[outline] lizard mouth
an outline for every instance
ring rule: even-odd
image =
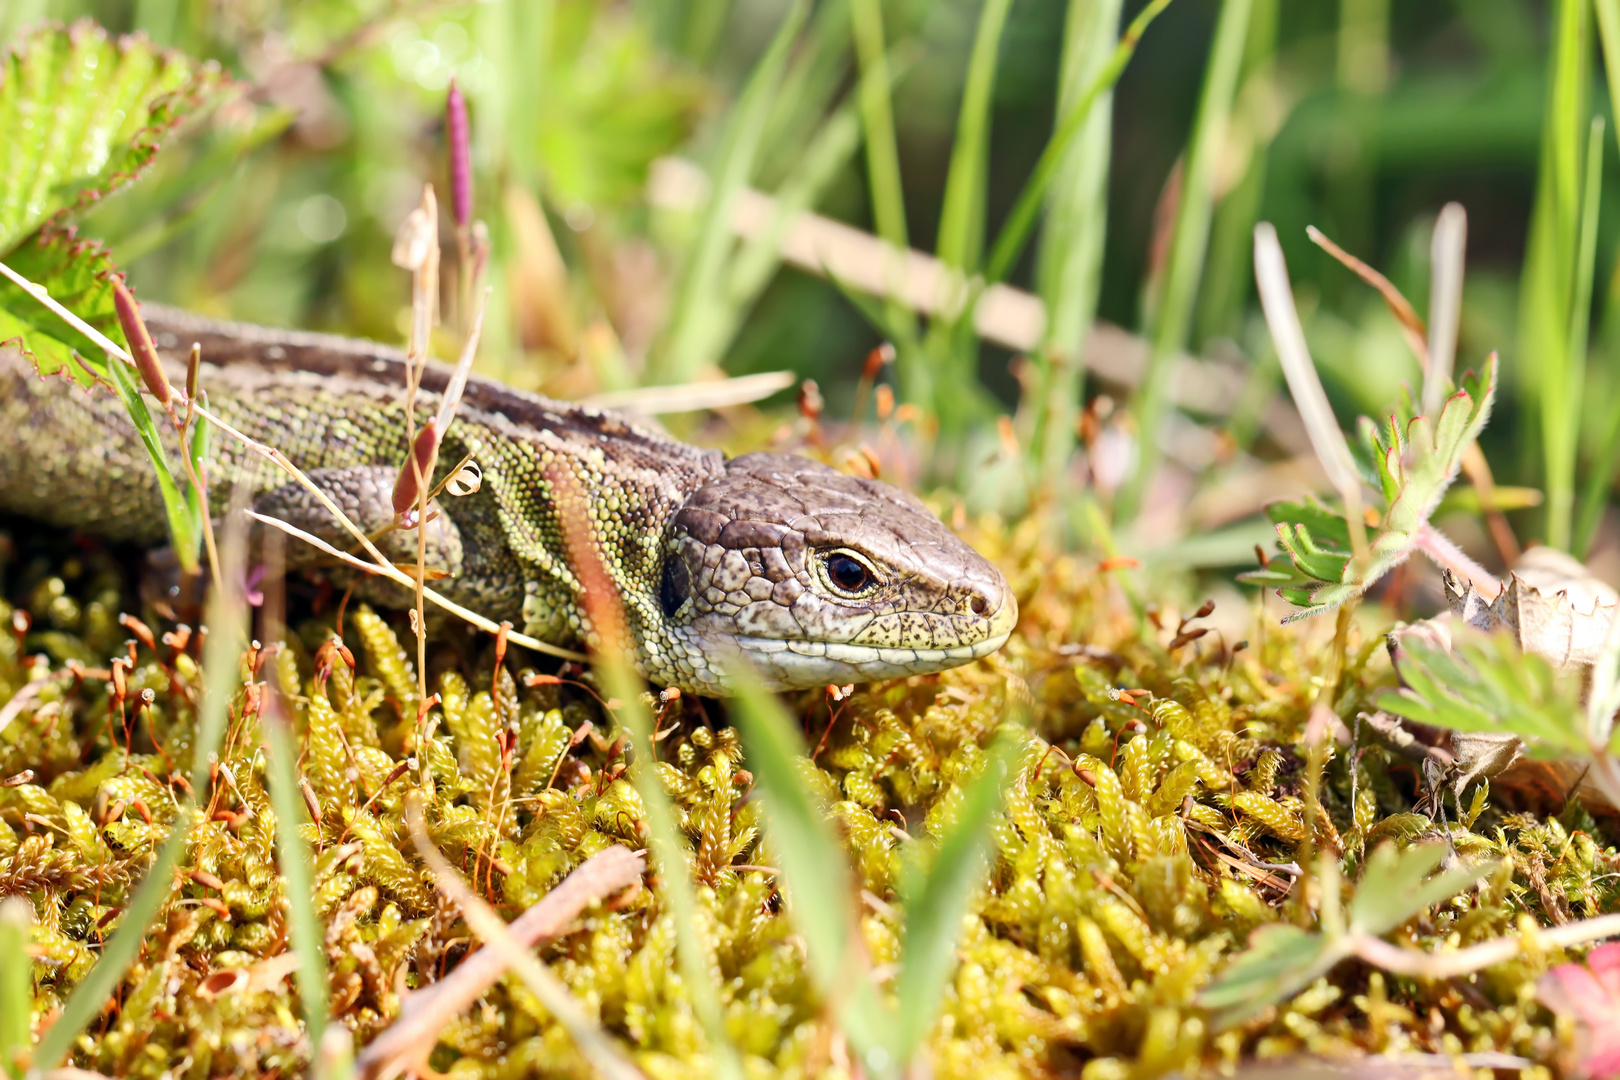
[[[1009,631],[976,643],[943,649],[890,647],[749,637],[737,637],[736,646],[753,664],[766,687],[775,691],[827,685],[868,682],[938,672],[985,657],[999,650],[1011,636]]]
[[[733,639],[735,648],[751,663],[759,678],[774,691],[902,678],[947,670],[995,653],[1006,643],[1017,620],[1017,606],[1009,594],[998,610],[981,622],[983,635],[949,647],[927,647],[822,641],[738,635]]]

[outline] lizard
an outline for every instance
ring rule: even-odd
[[[483,474],[477,492],[435,501],[425,541],[435,588],[453,601],[565,649],[593,642],[579,577],[567,560],[556,500],[560,468],[585,499],[600,560],[620,593],[636,668],[651,682],[705,696],[729,696],[745,664],[762,685],[781,691],[938,672],[988,655],[1003,646],[1017,620],[1017,602],[1005,577],[913,495],[879,480],[855,477],[804,456],[758,452],[732,457],[688,445],[614,411],[544,398],[473,375],[442,445],[438,479],[469,455]],[[257,441],[280,449],[368,533],[385,533],[384,554],[402,563],[417,561],[415,530],[393,530],[392,486],[406,455],[406,353],[363,340],[218,321],[147,304],[144,315],[160,356],[178,383],[194,342],[201,350],[199,386],[213,412]],[[118,396],[38,373],[16,344],[0,347],[0,509],[114,540],[161,546],[168,532],[153,467]],[[236,498],[342,548],[350,543],[339,522],[288,474],[233,438],[213,437],[205,472],[211,512],[219,516]],[[435,412],[452,373],[429,361],[416,400],[420,423]],[[408,605],[406,589],[372,578],[392,599],[392,606]],[[289,566],[318,571],[315,549],[305,547]],[[167,452],[181,476],[178,439],[164,422]]]

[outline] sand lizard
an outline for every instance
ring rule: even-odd
[[[461,498],[443,498],[429,528],[429,565],[446,575],[433,586],[459,603],[556,645],[578,646],[591,634],[577,579],[565,558],[548,470],[564,468],[586,496],[604,564],[621,592],[640,671],[655,683],[707,695],[725,695],[738,663],[750,663],[767,684],[783,690],[935,672],[987,655],[1003,645],[1017,619],[1017,604],[1004,576],[908,492],[791,454],[753,453],[731,458],[682,443],[610,411],[547,399],[474,376],[440,453],[441,473],[470,453],[483,472],[480,490]],[[284,452],[369,532],[392,521],[391,492],[405,449],[405,354],[370,342],[212,321],[149,305],[146,319],[166,362],[178,370],[193,341],[202,345],[201,385],[213,410],[249,435]],[[114,539],[160,544],[167,532],[153,470],[116,395],[36,375],[15,347],[0,348],[0,508]],[[228,437],[215,436],[209,453],[209,491],[217,512],[244,483],[254,507],[347,548],[349,540],[328,512],[283,472]],[[429,364],[417,403],[422,420],[436,409],[449,369]],[[415,533],[390,533],[400,562],[415,562]]]

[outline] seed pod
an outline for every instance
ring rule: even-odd
[[[863,371],[863,378],[874,379],[881,371],[883,367],[893,362],[896,354],[894,346],[890,343],[885,342],[871,350],[866,358]]]
[[[147,388],[161,404],[167,405],[172,399],[172,390],[149,333],[140,315],[135,299],[121,280],[113,277],[114,302],[120,325],[129,344],[131,356]]]
[[[430,419],[416,436],[411,455],[402,466],[393,493],[392,506],[396,515],[405,513],[416,505],[420,492],[418,476],[425,481],[438,445],[438,434],[436,422]]]
[[[470,144],[470,132],[466,100],[453,77],[449,85],[447,100],[446,129],[450,161],[450,173],[453,215],[458,228],[465,230],[471,225],[473,206],[472,171]]]
[[[196,397],[201,357],[201,343],[193,342],[188,362],[186,389],[187,400],[195,401]]]

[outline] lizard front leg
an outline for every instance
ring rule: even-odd
[[[310,469],[308,478],[364,532],[389,561],[409,570],[417,564],[419,536],[416,529],[394,528],[392,493],[398,469],[387,465]],[[253,502],[254,511],[263,516],[279,519],[336,547],[370,561],[369,555],[317,497],[299,483],[291,482],[260,494]],[[408,603],[408,589],[375,575],[365,575],[344,565],[312,546],[290,537],[286,550],[289,569],[318,572],[339,584],[360,580],[360,596],[396,608]],[[463,571],[464,553],[461,533],[455,522],[434,502],[429,504],[424,561],[430,580],[454,579]],[[256,532],[256,550],[269,526],[259,526]]]

